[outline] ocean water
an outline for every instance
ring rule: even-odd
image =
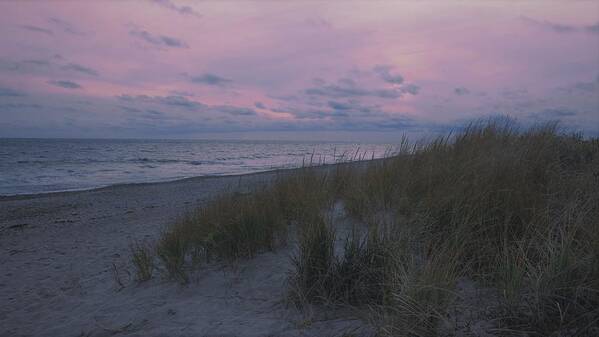
[[[197,176],[218,175],[231,175],[302,166],[302,162],[332,162],[353,157],[380,158],[393,149],[389,144],[359,144],[279,141],[215,141],[193,140],[136,140],[84,139],[0,139],[0,195],[12,195],[89,189],[117,184],[167,181]]]

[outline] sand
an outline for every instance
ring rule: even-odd
[[[273,253],[264,253],[251,260],[242,261],[232,266],[217,264],[203,267],[186,286],[157,276],[147,282],[139,283],[134,280],[134,270],[130,260],[129,246],[132,241],[157,238],[167,225],[186,212],[224,191],[242,191],[271,181],[277,171],[240,176],[195,178],[165,183],[121,185],[87,191],[57,193],[15,197],[0,197],[0,336],[342,336],[347,333],[357,336],[370,334],[364,323],[346,312],[314,309],[301,312],[286,302],[286,283],[293,246]]]

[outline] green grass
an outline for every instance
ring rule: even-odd
[[[403,138],[395,155],[363,165],[340,164],[330,169],[305,168],[280,175],[272,184],[245,196],[223,196],[172,225],[158,243],[157,252],[170,277],[185,281],[187,273],[204,260],[250,258],[263,251],[276,249],[287,242],[288,235],[296,235],[298,243],[289,283],[291,297],[299,304],[315,303],[350,306],[368,313],[381,336],[436,336],[454,301],[464,296],[456,291],[456,283],[461,277],[473,282],[481,289],[491,289],[494,296],[482,300],[491,314],[484,313],[500,335],[557,336],[590,336],[599,332],[599,140],[563,133],[555,123],[524,128],[507,119],[494,119],[469,125],[459,132],[427,142],[410,143]],[[346,211],[359,225],[348,235],[344,247],[335,247],[338,232],[328,217],[335,202],[342,202]]]

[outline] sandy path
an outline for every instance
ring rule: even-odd
[[[164,227],[186,211],[227,189],[244,189],[269,181],[277,173],[269,172],[238,177],[197,178],[168,183],[117,186],[98,190],[0,199],[0,336],[340,336],[360,325],[359,321],[318,314],[318,318],[311,320],[284,304],[285,282],[289,268],[289,250],[264,254],[250,261],[246,261],[233,268],[218,266],[204,267],[189,285],[184,286],[158,278],[137,285],[128,274],[134,272],[129,260],[129,244],[133,239],[156,238]],[[114,277],[115,266],[124,287],[120,287]]]

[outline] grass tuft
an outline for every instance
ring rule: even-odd
[[[136,242],[130,244],[130,249],[133,263],[135,267],[136,271],[137,281],[142,282],[151,279],[154,269],[154,265],[155,251],[153,247],[149,243],[136,241]]]

